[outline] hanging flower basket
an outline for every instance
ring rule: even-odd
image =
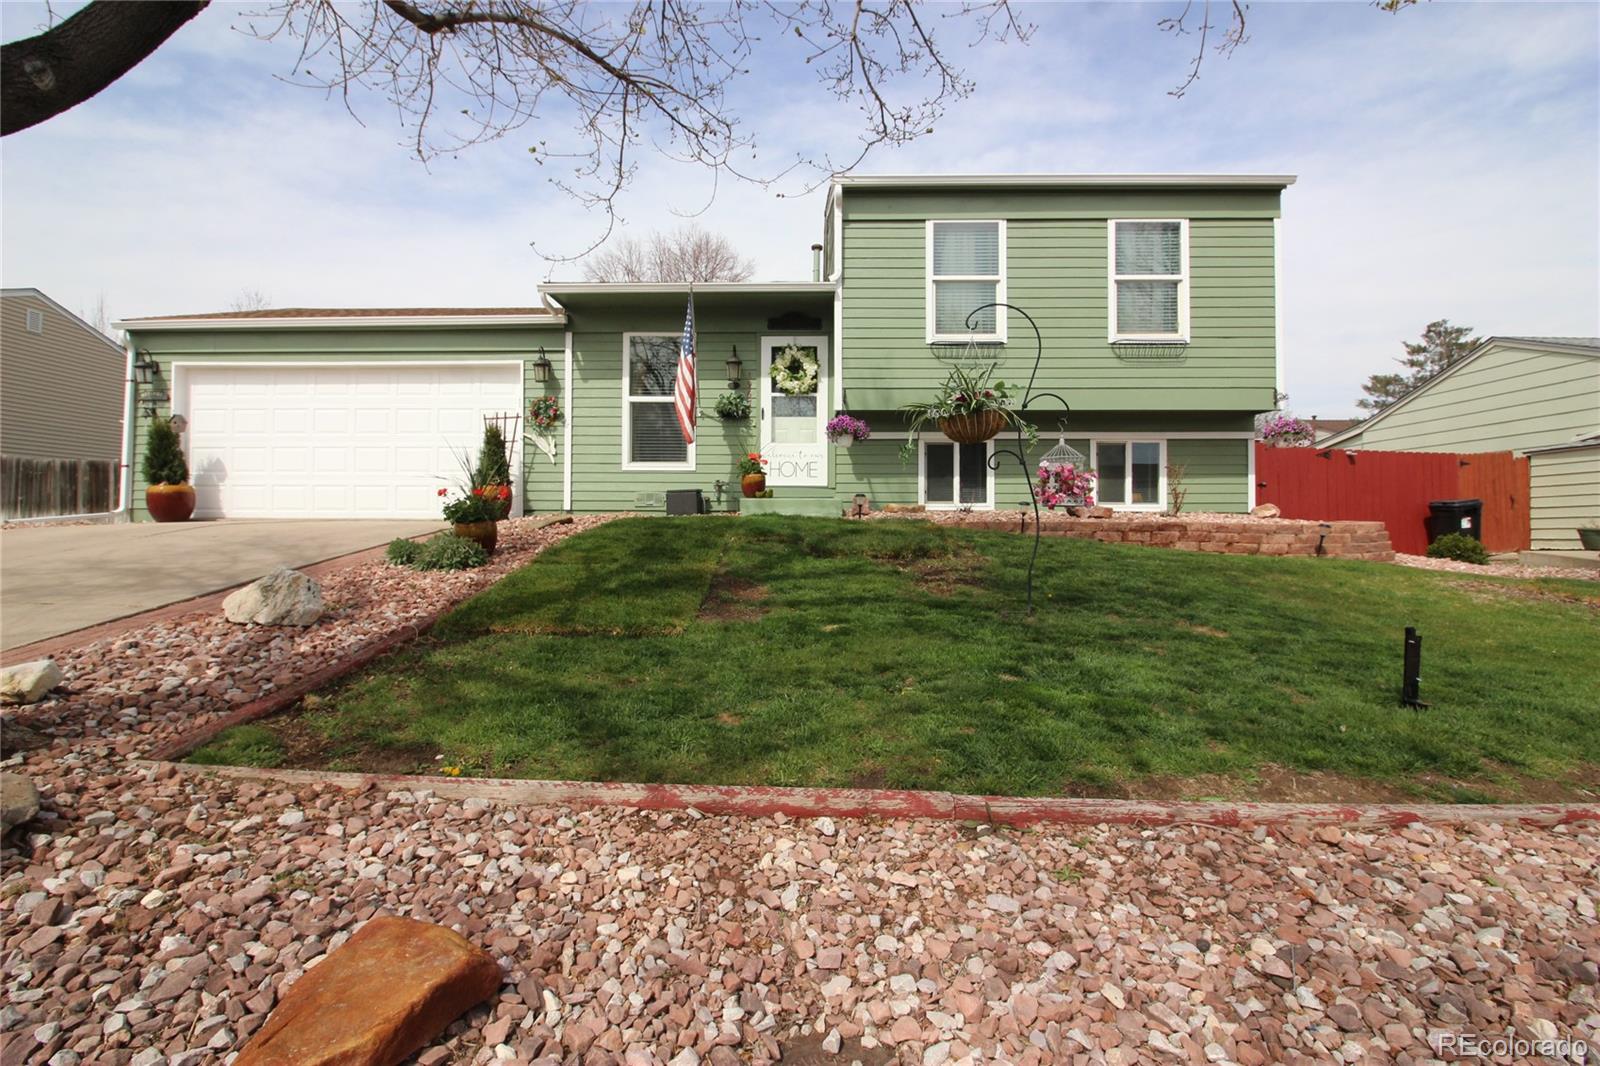
[[[938,423],[941,430],[950,440],[964,444],[979,444],[994,437],[1007,425],[1007,419],[1002,411],[990,409],[967,414],[957,414],[939,418]]]

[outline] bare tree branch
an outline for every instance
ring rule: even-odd
[[[1186,24],[1195,0],[1186,0],[1184,8],[1178,15],[1157,20],[1159,28],[1181,37],[1198,32],[1198,45],[1186,79],[1168,94],[1181,98],[1198,78],[1207,50],[1208,39],[1213,26],[1210,0],[1201,0],[1202,6],[1200,25],[1192,32]],[[1226,58],[1249,39],[1246,30],[1246,13],[1249,5],[1241,0],[1229,0],[1229,20],[1222,37],[1215,47],[1216,54]]]
[[[98,0],[38,35],[0,45],[0,137],[30,128],[95,96],[148,56],[173,33],[206,7],[209,0],[123,0],[115,3]]]

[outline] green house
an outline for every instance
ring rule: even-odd
[[[903,405],[931,398],[954,366],[993,366],[995,376],[1032,392],[1026,415],[1041,431],[1028,467],[1062,440],[1087,457],[1099,476],[1099,502],[1118,509],[1162,511],[1179,476],[1191,510],[1244,511],[1254,504],[1253,417],[1273,407],[1278,383],[1277,238],[1281,196],[1292,176],[1128,176],[839,177],[829,189],[812,280],[789,283],[706,283],[693,286],[698,368],[698,433],[686,444],[673,413],[674,374],[690,291],[688,284],[542,284],[531,307],[252,311],[127,320],[129,361],[139,379],[127,449],[134,478],[148,417],[180,414],[201,517],[426,517],[437,513],[437,489],[460,475],[460,455],[475,450],[486,416],[516,427],[517,507],[524,511],[662,510],[669,490],[699,489],[711,508],[739,507],[737,460],[753,450],[767,457],[773,498],[744,506],[832,514],[862,493],[874,503],[982,510],[1022,505],[1030,495],[1025,469],[995,452],[1017,447],[1010,433],[983,444],[957,444],[929,426],[910,445]],[[845,448],[829,442],[822,427],[839,412],[869,423],[872,436]],[[563,413],[552,427],[529,427],[529,404],[548,395]],[[749,400],[750,418],[725,422],[714,409],[729,391]],[[773,361],[802,372],[786,389],[773,387]],[[135,479],[131,499],[140,518],[143,486]]]

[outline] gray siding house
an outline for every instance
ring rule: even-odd
[[[35,288],[0,289],[0,464],[4,470],[3,493],[6,517],[64,514],[87,508],[106,511],[115,505],[116,468],[121,456],[127,354],[115,342]]]

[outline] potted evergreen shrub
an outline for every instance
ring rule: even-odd
[[[500,520],[508,517],[511,505],[510,494],[511,476],[506,442],[502,431],[498,425],[489,422],[485,427],[483,439],[476,465],[470,477],[472,486],[483,490],[483,498],[488,501],[494,514],[492,520]]]
[[[168,418],[154,418],[148,429],[142,467],[147,486],[145,491],[147,510],[156,522],[175,522],[189,520],[195,508],[196,500],[195,490],[188,482],[189,473],[179,434]]]

